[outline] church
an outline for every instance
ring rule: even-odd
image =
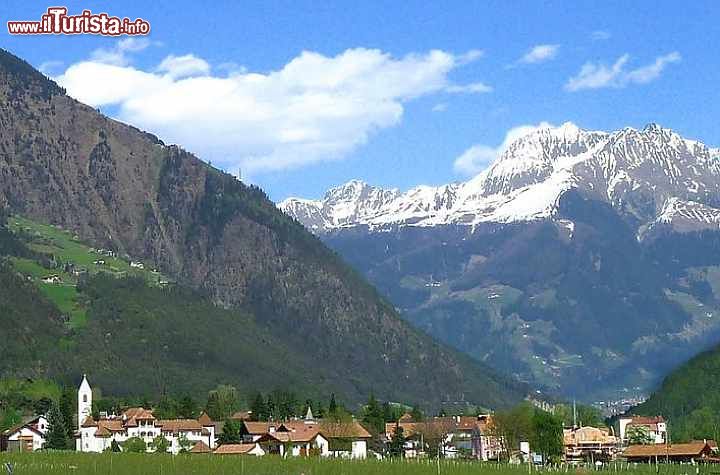
[[[215,426],[211,424],[206,425],[197,419],[181,419],[163,420],[155,418],[152,410],[140,407],[127,408],[120,415],[99,413],[93,418],[92,403],[92,389],[85,374],[78,390],[78,429],[76,433],[76,450],[84,452],[102,452],[111,448],[113,441],[121,444],[131,438],[139,438],[147,444],[148,451],[152,451],[152,443],[159,436],[163,436],[169,443],[169,452],[174,454],[191,450],[196,446],[205,446],[215,449]]]

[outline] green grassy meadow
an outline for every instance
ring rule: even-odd
[[[9,228],[24,241],[29,249],[57,262],[71,264],[77,269],[92,275],[101,272],[120,277],[131,275],[144,278],[149,285],[157,285],[161,282],[168,282],[167,277],[151,270],[130,267],[129,259],[106,255],[84,243],[71,233],[59,227],[30,220],[17,215],[11,217],[8,221]],[[62,266],[49,266],[48,263],[25,257],[11,257],[10,260],[16,270],[34,282],[43,294],[59,308],[68,318],[68,327],[77,328],[84,326],[88,320],[84,298],[77,288],[79,277],[75,274],[67,272]],[[58,275],[61,283],[46,283],[41,280],[50,275]],[[104,265],[95,263],[104,260]]]
[[[62,474],[88,475],[92,474],[113,475],[188,475],[195,474],[218,475],[424,475],[446,474],[451,475],[520,475],[539,472],[562,473],[586,473],[593,470],[582,468],[577,469],[566,467],[540,468],[502,464],[458,461],[442,461],[438,464],[436,460],[365,460],[361,461],[334,459],[300,458],[281,459],[273,456],[262,457],[201,455],[181,455],[177,456],[148,454],[86,454],[71,452],[37,452],[21,454],[0,453],[0,464],[11,463],[15,474],[43,475]],[[697,474],[713,474],[718,472],[719,466],[662,465],[658,467],[647,465],[630,465],[618,463],[608,465],[598,472],[609,473],[686,475]]]

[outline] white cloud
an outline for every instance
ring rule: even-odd
[[[566,90],[573,92],[585,89],[612,88],[621,88],[631,84],[645,84],[658,78],[667,65],[681,61],[681,55],[676,51],[665,55],[657,57],[655,61],[651,64],[627,71],[625,67],[631,57],[627,54],[620,56],[612,66],[608,66],[602,63],[585,63],[577,75],[569,79],[565,86]]]
[[[447,110],[447,104],[445,103],[438,103],[431,108],[432,112],[443,112]]]
[[[603,30],[596,30],[592,32],[590,36],[593,41],[602,41],[610,39],[612,36],[610,32]]]
[[[149,39],[145,38],[128,37],[117,42],[110,48],[99,48],[93,51],[90,58],[94,62],[123,66],[130,63],[126,53],[132,53],[141,51],[147,48],[151,44]]]
[[[544,62],[554,59],[557,55],[560,45],[556,44],[542,44],[532,47],[519,61],[520,63],[533,64]]]
[[[51,61],[46,61],[42,63],[38,66],[38,70],[46,75],[50,76],[54,74],[60,68],[64,65],[63,61],[49,60]]]
[[[457,61],[458,65],[463,65],[468,64],[477,60],[484,56],[484,51],[478,49],[474,49],[458,56]]]
[[[542,122],[536,125],[523,125],[515,127],[507,131],[503,142],[497,146],[492,146],[481,144],[474,145],[467,149],[454,161],[453,166],[455,172],[463,175],[470,176],[474,175],[486,168],[494,161],[515,141],[541,128],[549,128],[554,126],[547,122]]]
[[[191,54],[180,56],[170,55],[163,59],[161,63],[157,66],[157,71],[165,74],[172,78],[177,79],[185,77],[200,75],[208,75],[210,72],[210,66],[206,61]]]
[[[445,92],[452,93],[460,93],[458,94],[467,93],[485,93],[492,92],[493,88],[481,82],[476,82],[465,85],[450,85],[445,88]]]
[[[71,65],[57,80],[73,96],[93,106],[115,106],[119,119],[156,133],[166,141],[178,143],[231,172],[241,169],[244,176],[302,166],[320,161],[338,159],[363,143],[376,131],[396,125],[402,118],[405,103],[415,98],[455,89],[460,92],[485,92],[480,82],[462,86],[452,85],[447,76],[456,68],[481,56],[478,52],[457,55],[437,50],[396,58],[380,50],[358,48],[347,50],[333,57],[305,51],[278,70],[264,73],[238,71],[226,76],[211,75],[209,64],[196,56],[168,57],[150,73],[130,66],[90,60]]]

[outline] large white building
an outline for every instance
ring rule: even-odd
[[[176,454],[183,449],[190,450],[201,441],[211,449],[215,448],[215,426],[211,424],[206,425],[194,419],[184,419],[162,420],[156,419],[152,411],[141,407],[137,408],[129,408],[118,415],[102,415],[96,420],[92,415],[92,390],[85,375],[78,391],[78,430],[76,434],[76,450],[84,452],[102,452],[111,448],[113,440],[121,445],[130,438],[138,438],[144,441],[148,446],[148,451],[152,451],[152,444],[158,436],[163,436],[169,443],[169,452]]]

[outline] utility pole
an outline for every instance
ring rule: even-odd
[[[576,429],[577,427],[577,418],[576,401],[577,400],[573,399],[573,428]]]

